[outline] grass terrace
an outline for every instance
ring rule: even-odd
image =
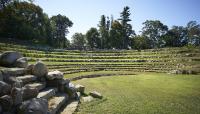
[[[185,48],[174,48],[152,49],[138,51],[136,50],[105,50],[89,51],[67,50],[43,49],[38,49],[33,47],[18,45],[16,44],[0,43],[0,52],[12,50],[21,52],[25,56],[29,58],[29,63],[33,63],[38,60],[45,62],[50,70],[59,70],[64,72],[66,78],[73,76],[73,74],[79,74],[97,71],[104,72],[114,71],[145,72],[163,72],[167,73],[173,70],[190,70],[196,73],[199,73],[200,65],[200,50],[196,48],[191,49]]]

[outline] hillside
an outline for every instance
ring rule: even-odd
[[[155,49],[141,50],[140,52],[136,50],[107,50],[89,51],[67,50],[56,50],[50,49],[52,50],[30,47],[21,45],[4,43],[0,43],[0,53],[7,51],[17,51],[21,52],[24,56],[29,58],[29,63],[33,63],[38,60],[42,60],[47,65],[50,70],[58,70],[63,71],[66,77],[71,77],[82,74],[90,74],[94,71],[99,71],[96,73],[109,73],[109,71],[124,72],[128,73],[129,72],[161,72],[168,73],[173,71],[174,73],[193,74],[200,73],[200,50],[196,48],[197,49],[179,48],[169,48]]]

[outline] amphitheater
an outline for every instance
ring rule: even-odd
[[[0,66],[0,93],[1,96],[0,101],[0,113],[7,114],[42,114],[46,113],[51,114],[69,114],[74,113],[80,102],[80,98],[84,90],[80,90],[81,86],[78,87],[70,82],[84,78],[91,78],[105,76],[123,75],[124,76],[142,72],[170,73],[175,74],[200,74],[200,50],[196,48],[191,49],[189,48],[173,48],[151,49],[138,51],[136,50],[105,50],[89,51],[67,50],[63,50],[45,49],[14,44],[0,43],[0,53],[2,57],[4,52],[13,51],[21,56],[16,59],[22,58],[22,64],[25,60],[25,65],[18,64],[16,65],[6,65],[4,64]]]

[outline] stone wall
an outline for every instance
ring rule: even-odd
[[[49,72],[47,67],[43,62],[39,61],[34,64],[28,64],[27,58],[23,57],[20,53],[12,51],[2,53],[0,56],[0,65],[7,68],[0,70],[0,114],[56,114],[62,106],[66,104],[68,100],[69,101],[78,99],[77,90],[73,84],[70,81],[63,78],[63,73],[59,71],[55,71]]]

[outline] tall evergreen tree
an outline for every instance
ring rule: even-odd
[[[121,23],[122,27],[122,31],[123,43],[123,48],[126,49],[129,47],[130,40],[130,36],[134,34],[134,31],[132,29],[132,25],[127,22],[130,22],[131,21],[130,17],[131,13],[130,14],[130,9],[127,5],[126,8],[125,6],[123,10],[120,14],[120,19],[119,19]]]
[[[108,48],[109,40],[108,42],[109,38],[109,32],[110,22],[108,17],[106,21],[106,18],[104,14],[103,16],[102,14],[101,19],[98,26],[99,27],[99,31],[101,42],[101,49],[102,49]]]

